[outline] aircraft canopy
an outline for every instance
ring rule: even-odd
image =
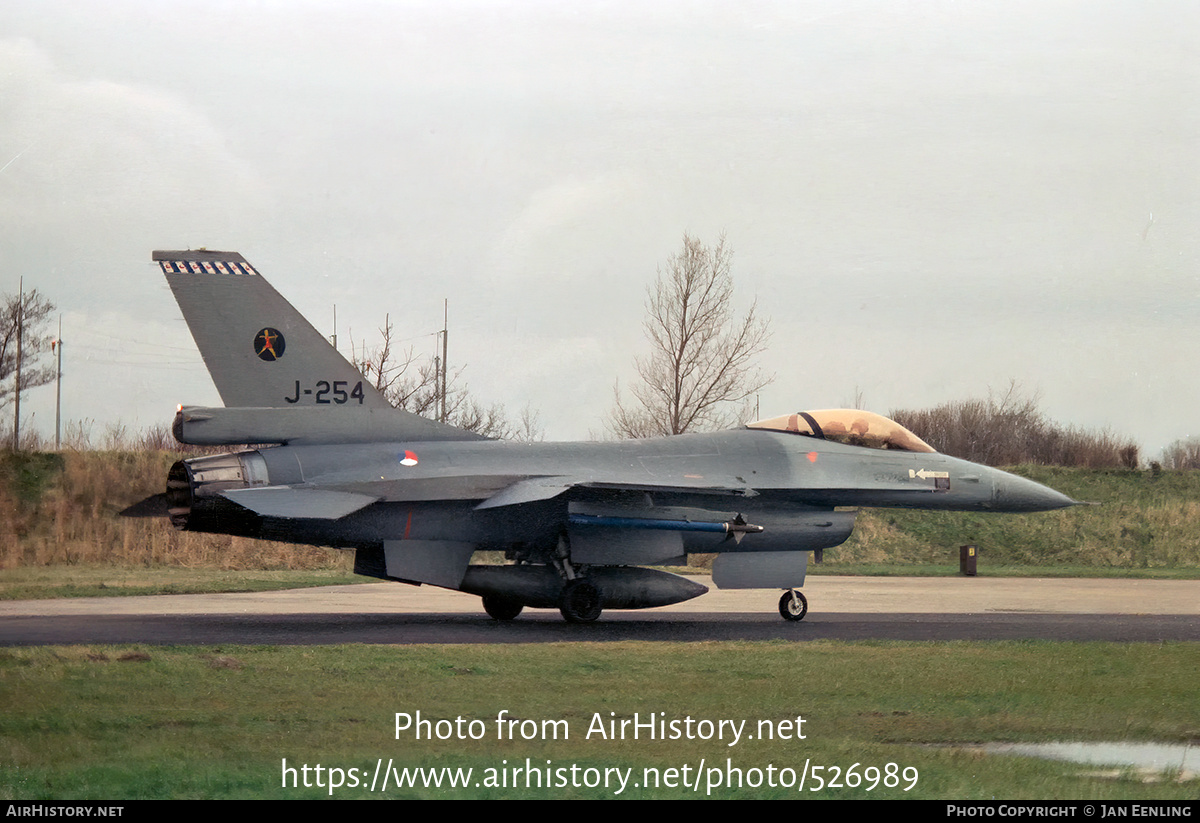
[[[835,441],[846,444],[881,449],[890,449],[917,452],[936,452],[933,448],[910,431],[894,421],[875,413],[853,409],[831,409],[796,413],[749,423],[747,427],[793,433]]]

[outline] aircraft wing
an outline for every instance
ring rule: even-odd
[[[469,496],[471,487],[486,488],[487,483],[476,484],[464,478],[448,478],[447,486],[429,490],[420,483],[413,484],[407,493],[403,493],[404,486],[376,489],[380,493],[290,486],[265,486],[226,490],[219,493],[233,502],[262,516],[281,518],[338,520],[377,502],[391,502],[436,499],[452,494],[449,484],[459,487],[455,491]],[[551,476],[520,480],[502,488],[475,506],[475,510],[487,510],[552,499],[571,489],[712,495],[726,497],[754,497],[758,493],[744,486],[711,484],[688,486],[668,484],[610,482],[581,477]]]
[[[477,511],[551,499],[573,488],[613,491],[630,491],[655,493],[696,494],[749,497],[757,496],[758,492],[733,478],[727,483],[714,483],[711,479],[699,478],[692,482],[673,477],[669,483],[640,482],[632,483],[574,476],[552,476],[525,479],[509,485],[476,506]]]

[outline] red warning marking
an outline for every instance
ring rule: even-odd
[[[811,451],[806,454],[808,460],[813,463],[817,462],[818,457],[818,453],[814,451]]]

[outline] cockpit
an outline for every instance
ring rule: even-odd
[[[894,421],[881,415],[866,411],[853,409],[831,409],[796,413],[749,423],[747,428],[771,430],[797,434],[852,445],[880,449],[900,450],[914,452],[936,452],[933,448],[910,431]]]

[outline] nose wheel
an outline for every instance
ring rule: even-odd
[[[801,621],[805,616],[808,609],[807,600],[803,594],[795,590],[791,590],[783,594],[779,602],[779,612],[786,621]]]

